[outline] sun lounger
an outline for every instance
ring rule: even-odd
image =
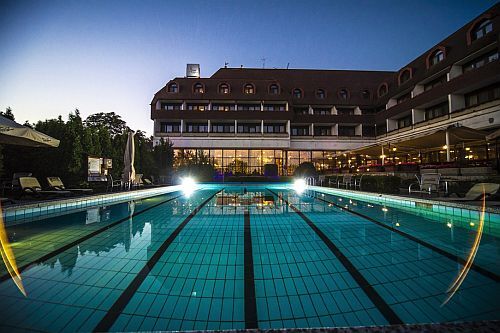
[[[88,194],[93,192],[93,190],[92,189],[76,188],[78,189],[71,188],[69,189],[65,188],[65,187],[62,181],[59,177],[47,177],[47,181],[50,188],[57,191],[69,191],[75,193],[81,193]]]
[[[70,195],[71,193],[70,191],[62,190],[42,190],[41,185],[35,177],[20,177],[19,182],[21,189],[21,196],[25,194],[29,194],[37,196],[46,195],[54,195],[58,196],[61,195]]]
[[[483,194],[487,198],[495,195],[499,192],[500,184],[492,183],[478,183],[471,187],[464,197],[458,198],[447,198],[444,200],[451,201],[475,201],[483,199]]]

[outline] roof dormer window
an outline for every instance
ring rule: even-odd
[[[294,98],[298,98],[299,99],[303,97],[303,94],[301,89],[297,88],[295,88],[292,93]]]
[[[173,82],[171,83],[169,83],[167,87],[167,91],[170,93],[177,93],[178,91],[178,87],[177,83]]]
[[[479,39],[483,37],[487,34],[493,31],[492,21],[489,19],[485,19],[481,21],[480,21],[472,31],[471,34],[471,38],[473,41]]]
[[[269,87],[269,93],[273,95],[278,95],[279,93],[279,86],[276,84],[271,84]]]
[[[324,89],[318,89],[316,92],[316,97],[319,99],[325,99],[326,95],[326,93]]]
[[[193,92],[196,93],[204,93],[205,91],[204,86],[203,84],[198,82],[193,85]]]
[[[244,93],[247,94],[255,94],[255,88],[253,84],[248,83],[244,85]]]
[[[230,88],[228,84],[226,83],[221,83],[218,88],[218,92],[221,94],[229,94],[230,90]]]

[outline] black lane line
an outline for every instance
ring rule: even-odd
[[[94,332],[104,332],[110,329],[127,305],[154,266],[183,229],[198,212],[214,197],[224,189],[221,189],[213,194],[191,212],[184,220],[162,244],[147,262],[143,268],[137,274],[127,287],[106,313],[106,314],[97,325],[94,330]]]
[[[244,212],[244,276],[245,320],[245,329],[257,329],[258,327],[256,297],[254,274],[254,268],[252,246],[251,232],[250,213],[247,208]]]
[[[131,215],[116,221],[92,232],[61,247],[55,250],[48,253],[41,257],[22,266],[18,267],[20,273],[33,266],[41,263],[53,257],[58,255],[82,242],[87,240],[115,226],[141,214],[149,210],[157,207],[161,205],[177,199],[183,195],[179,195],[153,205]],[[0,283],[5,281],[11,279],[11,276],[7,273],[0,277]],[[171,192],[172,193],[179,192],[177,191]]]
[[[308,195],[320,201],[330,204],[336,207],[346,211],[352,214],[360,217],[398,234],[417,243],[450,259],[461,264],[461,265],[465,265],[467,261],[461,257],[451,253],[427,242],[400,230],[386,224],[378,221],[370,217],[363,214],[344,207],[335,203],[319,197],[315,195],[314,196]],[[484,268],[472,262],[471,268],[478,273],[495,281],[498,282],[500,281],[500,275]],[[316,191],[313,192],[317,193]]]
[[[333,253],[359,285],[388,322],[392,325],[397,324],[405,324],[385,301],[375,290],[359,271],[355,267],[352,263],[329,238],[303,213],[293,205],[288,202],[284,197],[268,189],[272,193],[283,201],[308,224]]]

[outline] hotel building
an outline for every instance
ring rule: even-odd
[[[312,161],[318,169],[328,172],[347,167],[379,163],[392,156],[392,162],[449,162],[461,157],[468,147],[466,157],[471,160],[493,160],[498,154],[497,144],[478,142],[472,147],[454,146],[448,131],[453,128],[464,128],[492,132],[500,127],[500,112],[499,13],[500,5],[497,4],[436,45],[397,71],[377,71],[221,68],[209,78],[201,78],[197,73],[172,79],[154,95],[151,105],[151,118],[154,122],[154,137],[156,142],[162,138],[167,138],[173,143],[178,164],[187,159],[199,159],[212,163],[217,170],[231,173],[262,174],[264,164],[277,164],[280,174],[290,174],[303,161]]]

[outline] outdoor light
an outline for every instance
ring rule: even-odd
[[[447,225],[448,228],[451,228],[452,227],[452,223],[448,222]]]
[[[305,179],[296,179],[294,182],[293,187],[296,192],[300,195],[301,194],[306,190],[307,186]]]
[[[194,179],[190,177],[184,177],[186,178],[181,178],[181,182],[182,190],[183,194],[187,197],[190,197],[192,193],[196,190],[196,183]]]
[[[445,145],[441,148],[445,150],[449,147],[446,145]]]
[[[395,147],[391,149],[394,151],[396,151],[398,149]]]

